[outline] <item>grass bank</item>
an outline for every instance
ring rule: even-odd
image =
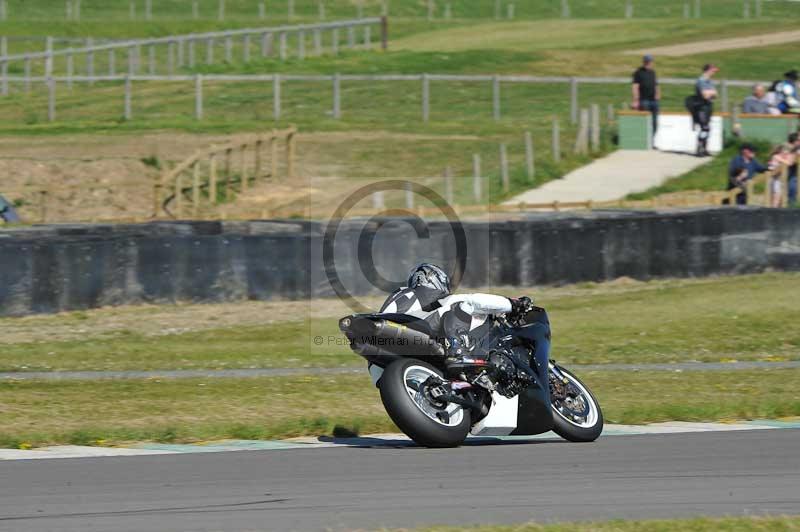
[[[397,430],[384,412],[378,394],[365,371],[363,375],[234,379],[145,380],[64,382],[0,381],[0,446],[19,447],[61,444],[105,445],[133,441],[181,442],[223,438],[268,439],[307,435],[331,434],[338,427],[354,434]],[[800,415],[800,392],[797,387],[800,371],[793,368],[755,371],[685,372],[584,372],[580,375],[596,394],[609,423],[643,423],[672,420],[705,421],[787,417]]]
[[[49,316],[0,319],[4,333],[0,351],[0,371],[111,370],[214,369],[360,365],[362,361],[341,343],[336,320],[350,312],[335,300],[302,302],[111,308]],[[794,294],[800,289],[800,273],[773,273],[756,275],[644,282],[629,280],[598,284],[588,283],[558,288],[486,288],[482,290],[510,295],[529,294],[549,311],[554,335],[553,356],[564,363],[598,363],[757,360],[800,360],[800,314]],[[377,307],[380,298],[368,300]],[[323,341],[318,345],[313,341],[318,335]]]

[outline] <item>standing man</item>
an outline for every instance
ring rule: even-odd
[[[788,203],[789,206],[793,206],[797,203],[798,185],[798,158],[800,158],[800,137],[796,131],[788,136],[788,141],[786,146],[791,154],[790,164],[788,168],[788,181],[787,185],[788,189],[787,193]]]
[[[755,147],[748,143],[743,143],[740,148],[740,154],[733,158],[730,162],[729,166],[727,190],[731,190],[737,188],[743,189],[736,197],[736,205],[747,205],[747,197],[746,186],[747,182],[760,173],[765,172],[769,169],[760,163],[755,158]]]
[[[657,77],[654,68],[654,60],[652,55],[648,54],[643,56],[643,64],[633,73],[632,92],[632,108],[641,111],[649,111],[652,115],[653,131],[653,135],[655,135],[658,125],[659,102],[661,97],[660,88],[657,83]]]
[[[700,130],[698,134],[697,149],[696,153],[698,157],[704,157],[710,155],[707,149],[707,142],[710,135],[710,126],[713,109],[713,101],[718,94],[712,78],[719,70],[715,65],[711,64],[704,65],[702,74],[697,80],[690,110],[695,124],[698,125]]]

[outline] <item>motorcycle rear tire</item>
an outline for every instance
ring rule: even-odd
[[[462,409],[463,415],[461,420],[457,425],[447,426],[437,422],[429,417],[421,410],[410,396],[405,383],[406,370],[413,366],[420,366],[442,377],[442,372],[426,362],[415,359],[401,359],[390,364],[385,370],[380,379],[380,392],[382,401],[387,412],[395,424],[407,435],[418,444],[427,447],[441,448],[446,447],[458,447],[466,438],[471,426],[471,418],[469,409]]]

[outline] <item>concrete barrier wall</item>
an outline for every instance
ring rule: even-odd
[[[408,268],[422,259],[453,265],[458,262],[452,223],[430,220],[421,239],[408,219],[375,219],[343,222],[334,240],[334,261],[324,265],[322,250],[325,223],[296,221],[206,222],[159,222],[137,225],[42,226],[0,231],[0,315],[21,315],[146,302],[210,302],[239,300],[298,299],[336,295],[328,279],[335,276],[352,295],[375,294],[404,280]],[[625,276],[641,279],[755,272],[769,269],[800,270],[800,210],[722,208],[673,212],[612,212],[537,214],[519,220],[490,223],[479,221],[463,222],[467,253],[462,288],[507,285],[521,286],[607,280]],[[370,259],[384,284],[368,281]],[[369,246],[359,262],[359,240]]]

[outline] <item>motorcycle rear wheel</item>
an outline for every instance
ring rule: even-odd
[[[390,364],[385,370],[380,379],[380,392],[382,401],[389,416],[402,431],[418,444],[427,447],[457,447],[466,439],[471,425],[470,411],[457,404],[435,405],[420,390],[420,385],[432,376],[443,378],[442,373],[430,364],[414,359],[401,359]]]
[[[558,369],[567,379],[571,392],[566,398],[560,399],[551,395],[551,404],[554,424],[553,431],[566,440],[573,442],[590,442],[595,440],[601,435],[604,423],[602,411],[598,402],[589,389],[573,374],[559,365]]]

